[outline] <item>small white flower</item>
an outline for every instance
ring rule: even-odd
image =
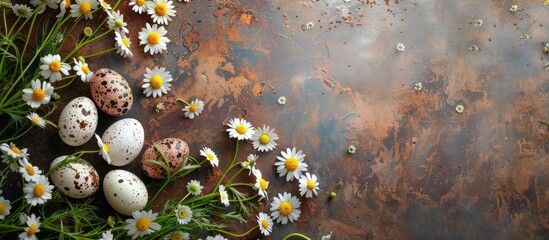
[[[98,0],[99,4],[100,7],[104,9],[104,11],[109,15],[113,13],[111,11],[112,9],[111,5],[104,0]]]
[[[31,17],[33,13],[33,9],[24,4],[13,4],[11,8],[15,15],[19,17],[28,18],[30,18]]]
[[[36,79],[31,81],[31,88],[26,88],[22,90],[23,94],[22,96],[23,100],[27,102],[27,104],[33,108],[38,108],[40,105],[49,103],[54,90],[54,87],[49,83],[45,81],[41,83],[40,80]]]
[[[148,97],[152,95],[153,98],[159,97],[171,90],[171,86],[170,82],[173,80],[171,75],[169,71],[168,71],[163,67],[160,68],[156,67],[152,69],[146,68],[146,72],[144,75],[144,83],[141,87],[145,89],[143,93]]]
[[[259,213],[257,217],[258,221],[258,225],[261,232],[264,236],[269,236],[272,231],[273,222],[270,216],[266,214],[261,212],[262,213]]]
[[[157,113],[162,111],[165,110],[165,106],[164,103],[158,103],[155,108],[155,110]]]
[[[96,134],[95,133],[95,137],[97,141],[97,143],[100,149],[99,155],[101,155],[104,160],[110,165],[111,164],[111,160],[109,155],[108,154],[109,150],[109,146],[107,144],[103,143],[102,139]]]
[[[422,83],[420,82],[416,83],[415,82],[414,89],[416,91],[421,91],[423,88]]]
[[[213,236],[209,236],[205,239],[208,240],[227,240],[227,238],[223,237],[224,236],[217,234],[219,235],[216,235],[212,237]]]
[[[59,0],[31,0],[30,2],[34,7],[38,7],[38,12],[36,13],[40,14],[44,12],[46,8],[46,6],[52,9],[57,9],[58,7]]]
[[[147,11],[146,2],[146,0],[130,0],[130,1],[129,5],[132,6],[132,10],[140,14]]]
[[[275,141],[279,139],[278,135],[274,132],[274,128],[272,129],[271,130],[269,126],[262,125],[264,126],[261,128],[257,128],[251,138],[254,149],[256,149],[261,152],[267,152],[272,150],[278,145]]]
[[[184,116],[189,118],[190,119],[194,119],[195,116],[197,116],[203,111],[204,107],[204,102],[200,100],[196,99],[197,100],[191,101],[190,105],[188,105],[183,108]]]
[[[247,158],[247,161],[243,161],[241,164],[242,167],[249,170],[249,174],[250,176],[252,172],[256,170],[255,165],[256,167],[256,162],[258,158],[258,156],[254,154],[249,154]]]
[[[2,143],[0,146],[0,150],[5,154],[11,158],[16,159],[24,158],[28,158],[29,154],[27,154],[27,149],[25,148],[21,149],[17,147],[14,143],[10,142],[9,145],[6,143]]]
[[[26,221],[27,227],[24,228],[25,231],[19,234],[19,239],[22,240],[36,240],[38,239],[35,234],[39,232],[40,232],[40,217],[36,217],[34,213],[30,216],[27,216]]]
[[[45,128],[46,124],[46,121],[41,117],[37,114],[35,113],[31,113],[26,116],[32,123],[33,124],[42,128]]]
[[[108,231],[103,232],[100,239],[98,240],[113,240],[114,238],[113,233],[112,235],[111,230],[106,230]]]
[[[510,11],[513,13],[517,11],[518,11],[518,5],[514,4],[510,7]]]
[[[69,70],[72,68],[69,64],[61,62],[61,58],[59,54],[54,55],[49,54],[40,59],[42,64],[40,67],[41,71],[40,73],[43,78],[49,79],[51,83],[53,83],[62,79],[61,73],[64,75],[69,75]]]
[[[196,196],[200,195],[202,192],[203,186],[201,186],[200,182],[196,180],[190,180],[187,184],[187,191],[193,195]]]
[[[84,18],[89,20],[93,19],[92,11],[98,7],[99,3],[95,0],[75,0],[77,4],[73,4],[69,7],[71,8],[71,13],[72,17],[79,18],[77,17],[84,16]]]
[[[180,231],[176,231],[172,232],[166,236],[165,235],[164,240],[190,240],[190,236],[189,233],[187,233]]]
[[[201,150],[200,151],[200,155],[206,157],[206,159],[210,162],[213,167],[217,167],[219,165],[219,161],[217,156],[210,148],[206,147],[205,147]]]
[[[458,105],[457,105],[455,109],[457,111],[455,112],[462,113],[463,113],[464,109],[464,106],[460,104]]]
[[[261,196],[259,200],[259,201],[263,199],[264,198],[268,198],[268,195],[266,189],[268,188],[269,182],[262,178],[262,174],[260,170],[258,169],[254,171],[254,176],[256,177],[256,181],[254,186],[255,187],[253,188],[258,190],[258,195],[260,195]]]
[[[146,23],[146,28],[142,28],[142,30],[139,34],[140,45],[145,45],[144,51],[145,53],[150,52],[151,56],[157,53],[163,53],[161,52],[167,49],[167,43],[171,41],[166,37],[167,31],[163,26],[158,27],[156,23],[151,26],[149,23]]]
[[[330,233],[321,237],[323,238],[320,240],[330,240],[332,236],[332,231],[330,231]]]
[[[277,99],[278,104],[283,105],[285,105],[287,101],[286,97],[282,96],[278,98],[278,101]]]
[[[0,220],[4,220],[6,216],[7,216],[10,214],[11,206],[10,201],[0,196]]]
[[[311,21],[310,21],[306,23],[306,28],[309,30],[313,28],[314,27],[314,23]]]
[[[347,150],[348,150],[348,153],[353,154],[356,152],[356,147],[354,145],[350,145]]]
[[[193,214],[191,210],[192,209],[187,206],[183,205],[178,205],[177,209],[174,210],[179,223],[180,224],[186,224],[190,222],[192,218]]]
[[[483,24],[483,20],[481,19],[477,19],[476,21],[475,19],[475,24],[477,27],[481,27]]]
[[[396,49],[400,52],[406,51],[405,50],[405,45],[401,43],[399,43],[398,42],[397,47]]]
[[[311,174],[307,172],[305,176],[303,176],[299,179],[299,183],[300,195],[302,196],[306,195],[307,199],[313,197],[313,192],[315,194],[314,195],[318,195],[317,191],[319,190],[319,184],[316,175],[312,174]]]
[[[229,127],[230,128],[225,131],[229,132],[229,136],[232,138],[236,138],[239,140],[247,140],[251,138],[252,134],[254,134],[255,130],[254,129],[250,123],[243,119],[237,118],[233,118],[235,119],[231,119],[228,125]]]
[[[19,166],[19,172],[25,180],[27,182],[34,182],[38,181],[39,177],[42,173],[42,171],[28,162],[28,160],[24,158],[18,160]]]
[[[124,17],[120,12],[118,9],[116,12],[112,12],[108,17],[108,19],[107,23],[109,27],[109,29],[121,32],[128,33],[129,33],[129,30],[126,28],[127,24],[128,23],[124,22]]]
[[[27,183],[23,189],[27,203],[33,206],[39,205],[43,204],[47,202],[47,200],[51,199],[52,195],[51,195],[54,188],[49,182],[48,178],[44,175],[40,175],[36,182],[31,182]]]
[[[77,72],[77,75],[79,75],[82,81],[85,82],[89,82],[93,76],[93,71],[90,71],[88,64],[84,62],[82,62],[74,58],[73,57],[74,65],[73,70]]]
[[[129,57],[133,57],[133,54],[129,48],[131,44],[131,42],[129,38],[125,36],[125,34],[123,32],[121,33],[117,31],[115,31],[115,46],[117,49],[116,53],[119,54],[125,58]]]
[[[305,163],[303,163],[305,155],[301,150],[297,151],[295,147],[291,149],[287,148],[286,152],[282,151],[281,154],[283,156],[277,156],[278,161],[273,165],[277,166],[277,171],[280,177],[286,176],[286,181],[291,181],[295,179],[299,179],[303,174],[302,172],[306,172],[308,165]]]
[[[154,23],[162,24],[167,25],[170,20],[171,22],[172,18],[171,17],[175,16],[176,11],[174,10],[175,6],[173,5],[173,1],[167,0],[152,0],[146,2],[147,9],[147,13],[150,15],[153,20]]]
[[[229,196],[226,190],[225,189],[224,185],[219,185],[219,188],[220,200],[222,204],[228,207],[230,203],[229,202]]]
[[[292,222],[298,219],[300,215],[301,211],[299,209],[300,205],[300,201],[294,196],[289,193],[284,192],[283,194],[278,193],[278,197],[274,197],[270,210],[272,212],[271,215],[276,221],[278,223],[287,224],[288,222]]]
[[[128,219],[125,221],[129,224],[124,227],[125,230],[128,230],[128,236],[130,236],[134,239],[143,237],[161,229],[161,225],[155,222],[154,221],[158,213],[152,213],[152,210],[147,211],[136,211],[132,212],[132,219]]]

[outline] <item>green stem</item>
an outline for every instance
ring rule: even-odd
[[[293,233],[291,234],[290,234],[283,238],[283,240],[286,240],[292,237],[299,237],[303,239],[310,240],[311,240],[311,239],[304,235],[299,233]]]
[[[8,37],[8,29],[6,17],[7,13],[6,15],[6,8],[2,8],[3,12],[4,30],[5,28],[5,36]]]
[[[243,237],[247,235],[253,231],[254,230],[258,228],[259,226],[256,225],[256,226],[250,229],[246,232],[241,234],[237,234],[226,231],[219,229],[214,230],[214,231],[224,234],[229,235],[233,237]]]
[[[150,208],[150,206],[154,201],[167,185],[170,182],[168,181],[164,181],[164,183],[162,185],[155,194],[147,204],[144,209],[146,209]]]
[[[180,204],[192,193],[190,192],[188,193],[180,200],[178,204]]]
[[[18,139],[24,135],[32,129],[32,125],[30,125],[25,131],[18,135],[17,136],[6,139],[1,140],[4,142],[7,142]]]
[[[27,35],[27,38],[24,45],[23,50],[21,53],[21,58],[24,58],[26,50],[29,44],[29,41],[32,31],[34,28],[35,21],[38,15],[36,14],[34,14],[33,19],[30,26],[29,31]],[[23,69],[22,65],[23,63],[23,61],[20,61],[21,65],[20,68]]]
[[[72,76],[74,77],[67,83],[61,86],[55,88],[55,90],[59,90],[71,85],[72,83],[76,78],[76,76]]]
[[[236,161],[237,156],[238,152],[239,144],[239,140],[237,139],[235,150],[234,154],[233,159],[230,164],[229,166],[223,174],[219,181],[218,182],[213,192],[217,191],[218,188],[224,178],[227,174],[234,166],[233,166],[235,161]]]
[[[173,102],[177,104],[178,102],[182,102],[189,106],[191,106],[188,102],[182,99],[177,98],[179,99],[177,99]]]
[[[7,36],[10,36],[13,30],[18,23],[21,18],[22,17],[18,17],[17,19],[10,29],[7,34]]]
[[[232,176],[226,183],[227,184],[231,183],[231,182],[238,174],[244,170],[244,168],[242,168]]]
[[[82,57],[86,59],[89,58],[102,55],[102,54],[109,53],[109,52],[117,50],[117,48],[115,47],[113,48],[109,48],[111,49],[104,50],[100,52],[84,56]]]
[[[231,187],[240,186],[252,187],[256,184],[248,183],[235,183],[233,184],[227,184],[226,186],[227,188]]]

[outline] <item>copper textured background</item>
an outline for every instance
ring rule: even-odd
[[[280,138],[276,151],[259,154],[259,167],[270,179],[269,196],[286,191],[298,195],[297,182],[287,183],[277,177],[273,164],[282,149],[295,146],[305,152],[310,171],[320,176],[321,191],[316,199],[302,199],[302,214],[297,224],[275,225],[271,239],[279,239],[291,232],[298,231],[316,239],[332,231],[334,239],[547,239],[549,234],[549,175],[548,152],[549,127],[539,122],[549,120],[549,72],[542,69],[549,56],[544,54],[541,42],[549,41],[549,9],[543,8],[541,0],[521,1],[447,1],[424,0],[408,1],[370,0],[274,1],[209,1],[175,2],[178,17],[168,25],[170,44],[166,54],[154,57],[143,53],[136,35],[147,22],[152,22],[147,16],[134,13],[126,6],[122,8],[131,31],[133,58],[105,57],[89,63],[92,68],[109,67],[121,73],[129,82],[135,95],[134,109],[124,117],[135,117],[146,127],[145,147],[160,138],[179,137],[189,144],[192,156],[199,157],[199,149],[207,145],[217,152],[223,170],[231,159],[235,141],[228,138],[224,124],[229,118],[244,117],[257,127],[265,124],[275,128]],[[55,157],[82,149],[96,149],[94,140],[81,148],[65,147],[55,131],[36,130],[25,141],[47,143],[40,145],[24,144],[40,167],[48,166]],[[166,66],[174,76],[172,91],[161,98],[144,98],[141,87],[145,67]],[[193,120],[184,118],[181,105],[170,104],[176,98],[201,99],[206,102],[205,112]],[[221,171],[207,167],[192,177],[206,181],[220,177]],[[89,96],[89,87],[78,81],[76,89],[63,93],[64,97]],[[97,156],[86,156],[103,176],[110,168]],[[139,159],[124,168],[151,182],[140,170]],[[102,114],[98,134],[117,119]],[[183,182],[171,186],[169,195],[185,195]],[[252,151],[251,144],[243,144],[239,155],[242,160]],[[111,211],[101,193],[95,195],[105,212]],[[153,110],[159,101],[168,105],[165,111],[157,113]],[[359,148],[354,156],[347,154],[346,149],[351,143]],[[424,89],[418,93],[412,89],[415,82],[423,82]],[[282,106],[276,103],[278,96],[286,96],[288,103]],[[406,44],[405,53],[395,51],[398,42]],[[463,104],[466,110],[460,115],[455,110],[456,104]],[[512,14],[508,9],[516,3],[522,11]],[[481,50],[473,54],[468,50],[476,44]],[[327,199],[331,190],[338,194],[334,200]],[[311,20],[315,26],[308,31],[304,26]],[[474,19],[483,19],[482,27],[475,26]],[[232,230],[242,232],[244,227],[232,226]],[[527,33],[532,39],[520,40]],[[110,48],[112,39],[103,42]]]

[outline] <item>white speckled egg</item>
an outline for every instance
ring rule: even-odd
[[[104,178],[103,185],[103,190],[106,198],[111,207],[119,213],[128,216],[133,212],[142,210],[146,206],[148,199],[148,193],[145,184],[134,174],[125,170],[118,169],[108,172]]]
[[[94,135],[98,122],[98,114],[97,109],[92,100],[86,97],[78,97],[69,102],[61,112],[58,123],[58,131],[61,138],[65,143],[71,146],[81,146],[88,142]]]
[[[91,164],[81,158],[78,162],[73,162],[63,166],[52,172],[50,176],[51,180],[56,187],[65,195],[72,198],[80,199],[88,197],[94,194],[98,190],[100,182],[99,176],[95,168]],[[50,168],[51,169],[57,164],[66,159],[69,156],[60,156],[51,163]]]
[[[90,81],[90,89],[92,98],[97,105],[99,109],[109,115],[114,116],[120,116],[126,114],[131,110],[133,103],[133,95],[130,86],[124,78],[118,73],[113,70],[105,68],[95,71],[94,75]]]
[[[108,148],[108,154],[111,160],[111,165],[118,166],[123,166],[128,164],[134,160],[138,156],[142,149],[144,144],[144,128],[138,120],[131,118],[125,118],[127,119],[122,119],[114,123],[106,129],[101,138],[104,144],[107,144]]]

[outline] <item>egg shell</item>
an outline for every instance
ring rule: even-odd
[[[69,102],[64,108],[61,113],[58,122],[58,131],[61,138],[65,143],[71,146],[80,146],[85,144],[93,137],[98,124],[98,111],[92,100],[86,97],[78,97]]]
[[[97,171],[91,164],[84,160],[80,159],[81,162],[73,162],[59,168],[51,173],[50,178],[53,183],[60,192],[69,197],[79,199],[85,198],[91,196],[99,189],[100,179]],[[69,156],[60,156],[51,163],[50,168],[51,169],[57,164],[66,159]]]
[[[186,142],[180,139],[176,138],[166,138],[164,139],[153,142],[153,144],[146,149],[142,157],[141,166],[145,173],[150,177],[154,179],[165,179],[167,176],[165,172],[161,167],[154,163],[148,160],[153,160],[164,163],[164,161],[160,153],[155,149],[155,143],[164,154],[170,167],[172,174],[179,169],[183,163],[185,157],[189,155],[189,148]]]
[[[138,120],[131,118],[125,118],[127,119],[122,119],[114,123],[106,129],[101,138],[104,144],[107,144],[109,149],[108,154],[111,159],[111,165],[118,166],[123,166],[128,164],[134,160],[140,153],[144,144],[144,130],[142,125]]]
[[[145,184],[134,174],[125,170],[118,169],[108,172],[105,176],[103,182],[103,191],[108,202],[113,209],[119,213],[128,216],[133,212],[142,210],[146,206],[148,199],[148,193]]]
[[[125,79],[118,73],[113,70],[105,68],[103,68],[96,71],[90,82],[90,88],[92,99],[100,110],[111,116],[121,116],[127,113],[131,110],[133,103],[133,97],[131,88]]]

